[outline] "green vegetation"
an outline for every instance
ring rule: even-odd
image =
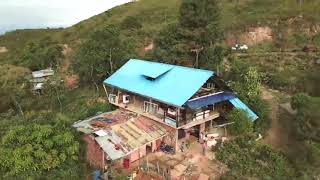
[[[292,99],[291,103],[294,108],[298,110],[297,115],[294,119],[293,129],[294,137],[296,138],[299,148],[291,150],[291,155],[290,155],[294,162],[295,166],[299,169],[300,176],[304,177],[306,179],[310,179],[315,178],[319,176],[320,158],[320,125],[319,121],[320,117],[319,107],[320,108],[320,97],[312,97],[305,94],[296,94]]]
[[[218,149],[217,154],[217,158],[223,162],[227,164],[230,169],[221,179],[292,179],[294,175],[293,169],[290,165],[288,160],[282,153],[274,151],[271,147],[261,144],[257,143],[252,136],[243,136],[229,142],[225,143]]]
[[[123,21],[120,26],[121,26],[122,29],[138,29],[142,28],[142,25],[139,19],[135,17],[131,16],[127,16],[129,17],[126,17]]]
[[[10,107],[14,108],[22,114],[23,114],[23,112],[21,108],[19,100],[25,93],[24,89],[26,84],[25,83],[26,76],[30,73],[29,69],[22,67],[11,65],[6,64],[4,65],[0,65],[0,88],[1,86],[0,93],[1,101],[0,108],[0,112],[4,112],[8,110]]]
[[[249,119],[247,114],[245,111],[238,109],[234,109],[228,113],[227,117],[227,121],[231,123],[231,122],[235,122],[234,123],[228,126],[228,132],[229,132],[234,135],[240,135],[252,132],[253,128],[253,125],[252,120]]]
[[[191,0],[186,0],[181,3],[179,14],[179,18],[177,23],[173,23],[164,28],[156,39],[156,49],[154,52],[154,58],[158,59],[162,59],[166,62],[178,64],[191,64],[196,67],[198,67],[207,63],[211,63],[210,60],[216,60],[220,55],[220,54],[210,57],[210,51],[214,51],[216,53],[223,53],[220,46],[216,51],[214,46],[222,39],[222,32],[220,28],[220,22],[219,10],[217,1],[209,1],[203,0],[199,1]],[[191,61],[191,63],[189,59],[195,59]],[[206,55],[202,52],[208,53]]]
[[[2,139],[0,151],[0,168],[6,172],[7,172],[5,176],[28,176],[34,173],[44,173],[52,169],[65,166],[65,162],[77,160],[79,151],[79,143],[75,139],[69,128],[63,128],[58,122],[56,126],[30,124],[26,126],[17,126],[8,131]]]
[[[232,67],[230,71],[224,72],[224,77],[228,80],[230,85],[239,96],[241,100],[242,100],[252,108],[259,118],[255,121],[254,126],[254,131],[264,134],[266,133],[270,126],[270,119],[269,106],[266,102],[262,100],[260,96],[261,92],[261,82],[263,77],[259,71],[255,67],[249,66],[249,67],[244,63],[236,59],[231,61]]]
[[[113,73],[115,69],[119,68],[129,57],[130,51],[129,46],[125,42],[120,39],[120,33],[117,27],[110,25],[101,30],[94,31],[91,35],[88,40],[83,43],[75,54],[75,59],[77,59],[77,62],[73,64],[73,70],[80,76],[82,81],[90,81],[96,85],[97,88],[97,82],[101,82],[104,77]]]
[[[62,47],[60,46],[49,37],[46,37],[37,42],[32,42],[28,43],[24,49],[21,57],[19,58],[18,63],[32,70],[37,70],[44,69],[49,67],[56,68],[59,66],[59,62],[62,57]]]

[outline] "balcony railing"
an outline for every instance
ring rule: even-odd
[[[179,121],[178,126],[178,128],[182,128],[187,129],[193,126],[201,124],[214,119],[218,118],[220,115],[220,113],[216,111],[212,111],[205,113],[201,116],[198,113],[194,115],[192,119],[188,119],[184,121]]]

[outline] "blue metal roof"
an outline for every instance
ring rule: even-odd
[[[200,97],[196,99],[192,100],[190,100],[185,104],[192,109],[197,109],[206,106],[224,101],[226,101],[232,99],[236,97],[232,92],[221,92],[219,93],[213,94],[206,96]]]
[[[160,63],[142,60],[135,59],[131,59],[119,69],[112,75],[104,81],[105,84],[110,85],[135,93],[155,99],[173,105],[177,106],[181,106],[197,92],[201,87],[214,73],[213,71],[192,68],[174,65]],[[145,77],[147,77],[153,78],[151,79]]]
[[[234,105],[234,107],[244,110],[245,111],[246,111],[249,117],[252,121],[255,121],[258,117],[253,111],[238,98],[234,98],[228,101]]]

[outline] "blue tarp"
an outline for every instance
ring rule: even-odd
[[[229,102],[233,104],[234,107],[241,109],[246,111],[249,117],[252,121],[255,121],[258,117],[253,111],[238,98],[232,98],[234,99],[230,99]]]
[[[213,71],[205,70],[173,65],[154,62],[134,59],[131,59],[119,69],[112,75],[104,81],[105,84],[113,86],[138,94],[158,100],[175,106],[181,106],[191,98],[201,87],[214,73]],[[151,80],[145,77],[155,78]]]
[[[224,101],[226,101],[232,99],[236,97],[232,92],[222,92],[220,93],[214,94],[207,96],[202,97],[192,100],[188,101],[186,104],[189,108],[194,109],[196,109],[207,106],[208,105],[218,103]]]

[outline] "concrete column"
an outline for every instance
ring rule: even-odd
[[[186,129],[184,130],[185,132],[185,138],[187,141],[190,137],[190,129]]]
[[[175,133],[176,131],[175,138],[175,142],[176,140],[175,145],[175,151],[177,152],[179,150],[178,137],[178,129],[176,129]]]
[[[205,131],[205,123],[201,123],[203,124],[200,124],[200,132],[198,133],[201,133]]]

